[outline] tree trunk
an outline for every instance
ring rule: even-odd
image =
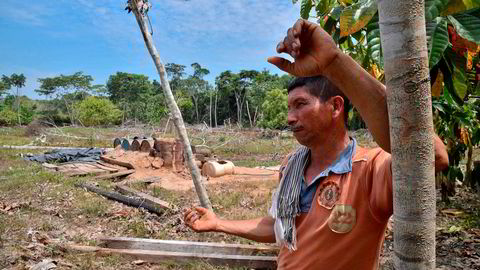
[[[217,127],[217,97],[218,95],[216,91],[215,96],[215,104],[214,115],[215,127]]]
[[[252,118],[250,113],[248,99],[246,102],[246,106],[247,112],[249,119],[250,127],[253,127]]]
[[[470,184],[473,189],[475,187],[474,182],[472,179],[472,162],[473,148],[473,144],[472,146],[470,135],[468,135],[468,149],[467,156],[466,171],[465,175],[466,175],[465,179],[467,180],[464,182]]]
[[[19,91],[19,87],[17,87],[16,98],[17,115],[18,119],[18,125],[21,126],[20,109]]]
[[[210,91],[209,100],[209,122],[211,129],[212,127],[212,94]]]
[[[390,136],[392,156],[392,167],[394,191],[394,259],[395,269],[435,269],[435,225],[436,207],[435,202],[433,126],[425,23],[424,12],[424,1],[411,1],[379,0],[378,5],[381,40],[384,56],[388,106],[390,126]]]
[[[166,71],[154,44],[151,36],[148,30],[147,24],[142,14],[140,14],[137,8],[137,0],[133,0],[132,8],[144,39],[147,48],[154,62],[160,77],[162,88],[164,92],[169,109],[172,115],[173,121],[185,147],[187,159],[187,164],[190,170],[196,191],[198,197],[202,206],[211,210],[212,207],[199,170],[195,163],[190,143],[187,134],[181,113],[175,101],[168,81],[166,77]]]

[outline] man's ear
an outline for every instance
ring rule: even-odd
[[[332,117],[336,118],[342,116],[342,120],[343,119],[342,112],[344,112],[344,99],[340,96],[335,96],[331,98],[332,106],[333,106]]]

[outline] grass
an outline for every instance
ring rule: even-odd
[[[129,207],[106,199],[100,196],[75,187],[74,183],[93,180],[89,177],[65,177],[58,173],[47,172],[40,164],[23,161],[20,154],[44,152],[40,150],[20,150],[0,149],[0,204],[27,203],[5,214],[0,211],[0,269],[20,269],[27,268],[42,258],[50,257],[60,262],[73,265],[72,269],[149,269],[150,266],[154,269],[232,269],[225,267],[216,267],[200,261],[189,264],[179,264],[168,262],[154,265],[133,265],[131,259],[113,255],[100,257],[90,254],[67,253],[61,244],[65,242],[71,242],[83,245],[98,245],[97,239],[100,235],[165,239],[253,244],[252,241],[229,235],[213,233],[197,234],[188,229],[181,221],[182,213],[166,213],[161,216],[154,215],[140,209]],[[270,139],[262,137],[260,132],[237,132],[233,131],[217,132],[207,132],[189,131],[193,142],[197,144],[204,144],[212,147],[219,158],[230,159],[238,166],[271,166],[280,164],[286,154],[294,150],[297,146],[294,138],[287,136]],[[208,194],[218,217],[229,219],[249,219],[265,216],[270,206],[272,193],[278,181],[259,181],[257,182],[232,182],[208,185]],[[113,138],[153,133],[151,129],[119,129],[115,128],[101,129],[60,127],[62,133],[72,137],[48,136],[45,145],[66,146],[110,146]],[[172,191],[157,187],[151,190],[143,184],[137,183],[131,187],[183,208],[196,204],[198,200],[194,191]],[[25,136],[24,128],[1,128],[0,133],[0,144],[23,145],[35,141],[35,137]],[[451,224],[467,229],[480,227],[480,214],[478,209],[473,208]],[[32,251],[24,248],[32,245],[32,240],[27,236],[30,229],[61,243],[35,247]],[[113,190],[113,182],[95,180],[100,187]],[[368,135],[360,134],[357,138],[360,145],[369,145]],[[47,133],[60,132],[55,129],[49,129]]]

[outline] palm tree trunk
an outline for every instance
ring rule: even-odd
[[[175,101],[168,81],[166,77],[166,71],[154,44],[151,36],[148,30],[147,24],[142,14],[140,14],[137,8],[137,0],[133,0],[133,11],[142,34],[147,48],[153,60],[159,74],[163,91],[164,91],[169,109],[172,115],[173,121],[185,147],[187,158],[187,164],[190,170],[196,191],[198,197],[202,206],[211,210],[212,207],[199,170],[194,161],[192,150],[181,113]]]
[[[424,11],[424,1],[413,1],[379,0],[378,5],[381,40],[384,56],[388,106],[390,126],[390,136],[392,156],[392,167],[394,191],[394,259],[395,269],[435,269],[435,225],[436,209],[434,171],[434,156],[432,112]]]

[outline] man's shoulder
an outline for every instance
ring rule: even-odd
[[[374,162],[380,160],[389,159],[391,158],[391,154],[383,150],[382,148],[378,147],[371,148],[363,147],[357,145],[357,147],[356,152],[354,156],[353,161],[359,161]]]

